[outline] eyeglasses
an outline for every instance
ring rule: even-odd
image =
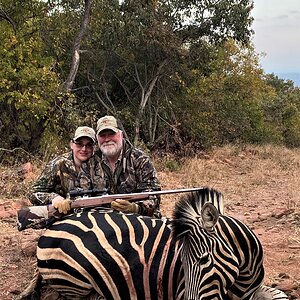
[[[85,147],[88,149],[93,149],[94,145],[95,144],[90,142],[90,143],[83,144],[85,143],[79,142],[73,141],[73,142],[76,146],[77,148],[81,149]]]

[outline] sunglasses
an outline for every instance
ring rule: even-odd
[[[93,148],[95,144],[91,142],[85,144],[82,142],[78,142],[73,140],[73,142],[76,146],[77,148],[82,149],[85,147],[88,149],[93,149]]]

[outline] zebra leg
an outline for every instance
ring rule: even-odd
[[[252,296],[250,299],[251,300],[287,300],[288,298],[288,296],[283,292],[277,289],[262,285],[262,287],[261,285]]]

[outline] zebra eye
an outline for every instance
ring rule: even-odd
[[[209,259],[209,255],[206,251],[206,253],[204,253],[199,257],[198,258],[193,264],[196,266],[200,266],[203,265],[207,263]]]
[[[207,251],[205,254],[204,252],[202,256],[201,257],[201,263],[206,263],[208,261],[209,257],[209,253]]]

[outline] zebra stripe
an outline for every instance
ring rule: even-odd
[[[37,249],[38,265],[41,275],[51,286],[65,297],[74,298],[79,296],[85,297],[94,291],[108,299],[176,299],[184,288],[182,268],[176,243],[172,237],[169,220],[154,219],[133,215],[126,215],[115,212],[103,213],[95,210],[71,216],[64,220],[56,223],[40,238]]]
[[[263,258],[263,250],[260,242],[253,232],[243,223],[231,217],[220,215],[214,206],[209,203],[203,204],[201,198],[205,197],[205,193],[219,193],[213,189],[208,191],[192,194],[182,198],[176,205],[172,223],[174,238],[180,242],[181,248],[180,248],[185,280],[185,292],[184,299],[194,300],[231,299],[235,300],[240,299],[276,299],[274,294],[269,289],[265,290],[268,294],[268,298],[256,298],[258,291],[262,291],[262,282],[264,277]]]

